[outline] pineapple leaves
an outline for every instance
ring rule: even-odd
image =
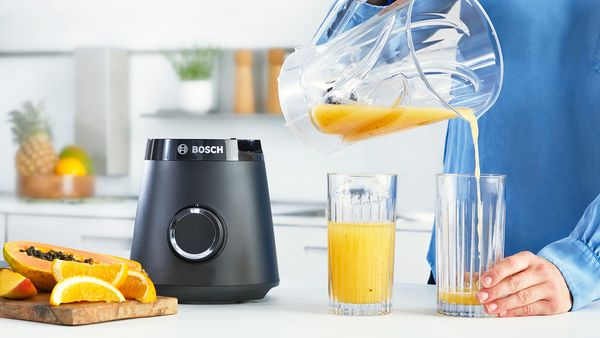
[[[9,112],[9,121],[11,124],[11,130],[13,134],[13,141],[17,144],[21,145],[27,141],[32,136],[41,134],[51,139],[51,126],[47,117],[44,113],[44,106],[42,101],[35,104],[30,101],[27,101],[22,104],[21,110],[14,110]]]

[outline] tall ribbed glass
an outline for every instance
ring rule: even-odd
[[[328,226],[328,263],[330,311],[336,314],[361,316],[391,313],[392,299],[396,211],[396,191],[397,179],[396,175],[360,175],[328,174],[328,206],[327,210]]]
[[[473,175],[441,174],[437,176],[436,219],[435,224],[436,247],[437,312],[445,315],[469,317],[483,317],[487,316],[475,295],[479,289],[479,277],[486,271],[502,259],[504,255],[505,209],[505,175],[481,175],[479,180]],[[478,180],[481,193],[478,195]],[[477,214],[482,215],[480,220]],[[479,214],[477,208],[481,208]]]

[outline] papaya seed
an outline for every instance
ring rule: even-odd
[[[57,259],[68,261],[72,261],[82,263],[92,264],[93,260],[90,258],[85,258],[81,260],[76,259],[72,254],[67,254],[63,252],[54,250],[52,249],[47,252],[44,252],[32,246],[31,246],[24,250],[22,248],[19,252],[25,252],[28,256],[32,256],[36,258],[45,260],[50,261]]]

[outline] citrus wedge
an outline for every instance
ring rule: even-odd
[[[153,283],[150,279],[146,273],[130,270],[128,272],[128,276],[125,282],[119,289],[122,293],[127,299],[135,299],[141,302],[146,303],[150,303],[156,301],[156,291]]]
[[[123,263],[113,264],[91,264],[69,261],[65,261],[56,259],[53,262],[51,267],[52,273],[56,281],[59,282],[70,277],[81,276],[85,276],[98,278],[107,282],[118,288],[120,286],[126,281],[129,269],[127,265]]]
[[[125,299],[122,293],[115,287],[109,283],[98,278],[85,276],[68,277],[55,285],[50,297],[50,305],[57,306],[64,303],[69,303],[82,301],[99,302],[124,302]]]

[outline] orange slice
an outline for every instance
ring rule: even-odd
[[[119,289],[122,293],[127,299],[135,299],[141,302],[146,303],[150,303],[156,301],[156,291],[153,283],[150,279],[146,273],[130,270],[129,269],[127,278],[125,282]]]
[[[120,286],[124,283],[127,278],[127,274],[129,270],[127,265],[123,263],[115,264],[90,264],[70,261],[54,260],[51,267],[52,274],[57,282],[63,281],[66,278],[78,276],[85,276],[98,278],[107,282],[118,288]]]
[[[68,303],[84,301],[97,302],[124,302],[125,299],[121,292],[114,286],[107,282],[97,278],[85,276],[68,277],[55,285],[50,297],[50,305],[57,306],[64,303]]]

